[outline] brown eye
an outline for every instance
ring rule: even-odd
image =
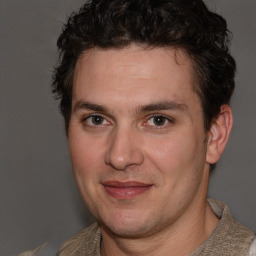
[[[154,118],[153,116],[153,121],[155,125],[160,126],[164,125],[165,124],[167,119],[163,116],[155,116]]]
[[[153,127],[157,128],[156,127],[162,128],[160,127],[164,127],[173,121],[170,120],[170,119],[162,115],[154,115],[150,117],[145,124],[148,126],[153,128]]]
[[[104,122],[104,118],[100,116],[94,115],[96,116],[92,116],[91,118],[91,122],[95,125],[100,125]]]
[[[91,127],[100,126],[107,126],[111,124],[102,116],[100,115],[93,115],[95,114],[88,116],[87,117],[83,119],[84,124]]]

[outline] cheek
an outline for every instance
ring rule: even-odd
[[[195,136],[188,136],[181,134],[176,133],[166,137],[162,138],[155,138],[149,141],[145,147],[145,150],[150,159],[156,164],[160,166],[165,167],[168,169],[177,167],[179,169],[186,166],[191,164],[195,158],[197,154],[197,145]]]
[[[153,165],[155,170],[156,168],[160,174],[161,180],[161,185],[166,188],[167,187],[173,193],[180,194],[185,189],[190,190],[190,186],[195,185],[200,179],[201,171],[203,170],[205,161],[205,155],[202,137],[195,133],[190,134],[188,133],[178,133],[168,136],[164,139],[155,139],[155,141],[151,141],[151,147],[147,151],[147,155],[150,162],[151,166]]]
[[[104,170],[104,158],[100,150],[101,144],[96,142],[91,137],[87,136],[82,132],[72,132],[72,130],[69,134],[69,144],[70,152],[73,168],[74,175],[79,189],[82,196],[85,202],[92,212],[94,212],[94,202],[93,198],[97,197],[99,180],[101,170]]]
[[[71,131],[69,135],[69,146],[71,158],[75,175],[84,176],[91,176],[89,175],[95,173],[95,170],[97,170],[104,160],[101,143],[98,142],[100,141],[96,141],[82,133],[76,133]]]

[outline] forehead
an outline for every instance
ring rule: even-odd
[[[192,62],[189,56],[183,49],[165,48],[160,48],[147,49],[137,45],[132,45],[122,49],[94,49],[84,52],[79,58],[75,69],[73,93],[73,100],[78,100],[82,97],[87,100],[92,98],[98,101],[104,102],[104,98],[111,102],[115,100],[121,104],[130,96],[135,103],[137,99],[142,103],[149,104],[143,101],[153,101],[170,100],[166,98],[169,97],[179,103],[192,95],[195,97],[193,88],[194,82],[194,72]]]

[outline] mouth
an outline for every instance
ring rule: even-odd
[[[144,193],[150,189],[151,189],[152,185],[153,184],[147,184],[139,182],[133,181],[122,182],[118,181],[107,181],[102,184],[106,192],[112,197],[118,199],[131,199],[135,197]]]

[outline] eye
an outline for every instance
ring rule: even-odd
[[[147,125],[150,126],[157,126],[159,127],[164,126],[171,122],[172,121],[168,118],[164,116],[160,115],[155,115],[151,117],[147,120]]]
[[[110,124],[105,118],[99,115],[92,115],[88,116],[82,120],[89,126],[93,126],[108,125]]]

